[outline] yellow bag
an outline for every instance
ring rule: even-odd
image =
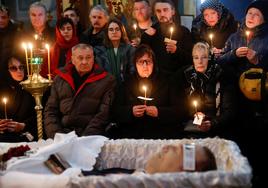
[[[268,77],[266,73],[264,72],[262,68],[250,68],[250,69],[242,73],[239,80],[239,85],[240,89],[242,92],[248,99],[256,101],[260,101],[264,96],[265,92],[268,91]]]

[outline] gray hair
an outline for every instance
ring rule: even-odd
[[[108,11],[101,5],[97,5],[93,7],[90,9],[89,16],[91,14],[92,10],[97,10],[103,12],[104,14],[107,18],[108,20],[109,16]]]
[[[35,2],[31,4],[29,8],[29,12],[31,8],[40,7],[44,9],[45,13],[47,13],[47,9],[45,5],[41,2]]]
[[[192,52],[193,53],[198,50],[202,50],[200,49],[204,50],[205,50],[205,51],[209,56],[209,45],[207,43],[201,42],[196,43],[193,47]]]
[[[72,47],[72,54],[73,54],[75,50],[80,49],[91,49],[93,52],[93,47],[91,45],[83,43],[80,43]]]

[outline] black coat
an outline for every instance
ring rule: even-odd
[[[194,42],[202,42],[200,41],[206,42],[211,45],[211,41],[209,37],[211,33],[214,35],[213,40],[213,46],[219,49],[223,48],[225,44],[225,43],[231,34],[237,31],[238,25],[239,25],[237,21],[235,21],[234,16],[230,13],[228,9],[224,8],[222,14],[221,18],[217,24],[213,27],[208,26],[205,22],[202,13],[193,20],[191,32],[193,37]]]
[[[103,29],[97,33],[95,34],[91,33],[93,32],[93,27],[91,26],[86,30],[79,36],[81,44],[82,43],[90,44],[92,47],[99,46],[103,46],[104,36],[105,36],[104,31]]]
[[[179,124],[179,120],[181,115],[181,110],[175,110],[175,106],[173,106],[173,99],[175,96],[171,93],[171,89],[164,77],[159,74],[154,76],[154,78],[148,79],[142,79],[137,77],[139,76],[134,75],[121,86],[117,94],[114,102],[113,113],[113,117],[116,123],[118,124],[121,131],[121,137],[126,138],[149,138],[153,139],[162,138],[179,138],[181,135],[181,129]],[[145,115],[142,117],[134,117],[132,109],[134,105],[140,105],[145,104],[143,100],[136,98],[139,96],[144,96],[144,92],[140,89],[145,82],[149,89],[148,90],[147,96],[154,99],[151,101],[147,101],[147,106],[156,106],[158,110],[158,117],[153,117]]]
[[[1,98],[5,96],[8,98],[7,107],[7,118],[21,123],[25,123],[25,128],[19,133],[11,133],[5,132],[2,134],[0,134],[0,142],[20,142],[29,141],[26,137],[21,134],[27,132],[31,133],[35,140],[37,140],[37,126],[36,113],[34,108],[35,106],[35,101],[31,94],[24,90],[20,84],[14,81],[15,80],[11,81],[1,82],[4,80],[1,80],[0,92],[0,96]],[[5,118],[4,115],[4,109],[1,103],[0,114],[0,119]]]
[[[166,46],[164,42],[165,37],[170,39],[170,31],[169,29],[171,25],[162,25],[158,23],[157,23],[152,27],[157,30],[156,31],[155,35],[150,36],[145,32],[142,34],[141,41],[142,44],[146,44],[150,46],[154,52],[156,56],[156,60],[160,71],[161,72],[167,75],[170,75],[175,72],[180,68],[186,65],[191,63],[191,59],[192,41],[191,35],[189,31],[186,27],[178,25],[172,25],[174,29],[172,37],[172,39],[177,41],[177,49],[175,53],[168,53],[166,50]]]
[[[191,133],[186,133],[186,136],[194,136],[198,137],[209,136],[214,136],[216,135],[225,136],[230,129],[230,127],[233,122],[236,112],[236,96],[234,88],[234,84],[230,75],[225,72],[220,66],[211,63],[211,64],[205,74],[199,73],[196,72],[193,66],[189,66],[184,68],[179,71],[174,75],[173,82],[177,83],[176,90],[177,88],[177,93],[184,92],[184,94],[179,94],[185,97],[184,101],[185,101],[183,109],[187,110],[186,111],[184,119],[185,124],[193,121],[195,110],[193,104],[193,100],[198,100],[198,107],[197,111],[203,112],[206,116],[212,123],[212,128],[209,132],[205,133],[199,132],[193,134]],[[217,93],[216,92],[216,85],[219,81],[220,85],[219,94],[220,99],[219,108],[220,115],[217,115],[216,102]]]

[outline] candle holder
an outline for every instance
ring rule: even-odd
[[[39,74],[40,72],[42,61],[43,59],[44,58],[35,56],[36,57],[30,58],[30,62],[31,66],[30,66],[32,70],[31,71],[32,74],[28,76],[28,79],[20,83],[23,87],[26,90],[31,93],[35,100],[36,105],[35,108],[37,115],[37,123],[38,135],[38,139],[42,139],[43,137],[43,127],[42,113],[43,107],[41,103],[43,95],[43,94],[47,88],[47,87],[51,85],[52,81],[44,78]]]

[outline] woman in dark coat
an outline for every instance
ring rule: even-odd
[[[268,1],[258,0],[260,1],[253,1],[248,7],[246,11],[245,21],[241,27],[241,29],[234,34],[228,39],[226,47],[224,51],[225,53],[220,59],[220,63],[233,68],[236,74],[236,79],[237,83],[242,73],[252,68],[264,71],[265,75],[268,70]],[[266,160],[263,155],[261,150],[255,145],[266,142],[268,122],[268,103],[267,90],[261,89],[261,100],[252,100],[251,98],[247,98],[249,93],[245,93],[239,92],[239,114],[237,126],[239,124],[238,140],[240,147],[249,160],[253,168],[254,175],[253,182],[253,187],[261,187],[262,183],[258,181],[259,185],[254,183],[257,178],[262,179],[263,183],[266,181],[262,172],[265,170],[264,163]],[[254,73],[249,76],[249,81],[257,80],[258,74]],[[253,93],[257,90],[247,89]],[[265,82],[265,76],[261,79]],[[246,31],[250,32],[246,36]],[[244,92],[246,90],[240,90]],[[253,138],[255,139],[248,139]]]
[[[11,57],[6,65],[6,72],[5,81],[1,80],[0,89],[0,96],[2,101],[2,99],[6,98],[6,112],[4,109],[4,105],[1,101],[0,118],[0,142],[21,142],[28,141],[37,140],[37,136],[36,113],[34,108],[35,104],[34,98],[27,91],[23,89],[19,82],[24,79],[24,67],[19,60],[15,57]]]
[[[222,51],[225,45],[225,43],[231,34],[237,31],[238,25],[239,25],[237,21],[235,21],[234,17],[230,11],[225,7],[217,0],[207,0],[201,4],[200,8],[201,14],[196,17],[193,21],[191,30],[194,42],[207,42],[213,49],[213,53],[218,57]],[[209,37],[212,33],[212,39]]]
[[[185,97],[185,107],[181,107],[187,111],[184,119],[185,125],[184,131],[186,137],[202,138],[212,136],[225,136],[230,129],[231,124],[234,119],[236,110],[235,101],[234,85],[231,80],[230,75],[227,76],[225,71],[218,65],[212,62],[209,62],[209,46],[205,43],[200,42],[194,45],[192,55],[193,53],[193,65],[184,68],[176,73],[172,81],[176,84],[177,93],[183,92]],[[200,124],[193,122],[194,118],[200,119]],[[193,105],[194,101],[196,101],[196,106]]]
[[[179,138],[181,133],[179,123],[179,119],[181,114],[180,110],[174,110],[176,106],[173,106],[172,99],[173,97],[168,84],[165,78],[159,74],[156,66],[154,54],[150,47],[141,44],[136,50],[133,60],[137,73],[134,75],[123,84],[116,96],[113,109],[115,122],[117,123],[121,132],[121,137],[126,138],[150,138],[154,139],[161,138]]]

